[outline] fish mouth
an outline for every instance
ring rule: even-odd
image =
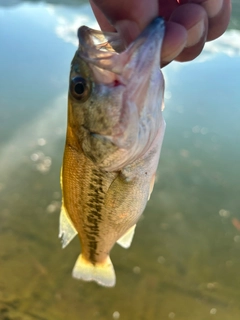
[[[159,17],[153,20],[136,39],[126,49],[120,36],[118,33],[110,33],[92,29],[85,26],[80,27],[78,31],[79,45],[78,53],[80,57],[88,63],[95,72],[102,70],[111,72],[117,75],[121,75],[125,80],[133,75],[136,77],[146,71],[149,75],[153,67],[159,66],[161,49],[163,39],[165,31],[165,23],[163,18]],[[124,81],[121,77],[120,82]]]
[[[79,47],[78,51],[80,58],[81,58],[91,65],[94,65],[104,70],[108,70],[112,72],[118,73],[117,70],[114,70],[114,65],[118,60],[119,53],[123,51],[124,49],[123,43],[118,33],[104,32],[97,30],[95,30],[85,26],[81,26],[78,31]]]

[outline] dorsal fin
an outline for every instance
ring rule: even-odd
[[[62,205],[60,216],[59,236],[60,239],[61,237],[62,244],[62,248],[65,248],[70,242],[77,234],[77,231],[74,226],[68,215],[68,214],[63,204]]]

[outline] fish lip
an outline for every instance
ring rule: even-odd
[[[163,17],[159,16],[154,19],[153,20],[143,31],[138,37],[137,39],[139,38],[153,36],[157,35],[155,33],[156,31],[160,32],[160,35],[163,36],[165,31],[165,21]]]
[[[139,68],[139,72],[144,67],[146,67],[146,71],[148,74],[154,65],[155,68],[155,64],[160,65],[161,48],[165,33],[165,20],[161,17],[157,17],[148,25],[136,39],[128,48],[129,53],[131,57],[130,60],[134,63],[135,67]]]
[[[121,53],[125,49],[124,46],[123,41],[118,33],[114,32],[105,32],[98,30],[92,29],[86,26],[81,26],[78,30],[79,47],[81,47],[85,53],[88,50],[98,52],[104,47],[107,53],[111,52],[112,53]],[[133,44],[140,39],[144,38],[148,38],[152,36],[155,36],[157,31],[159,32],[161,37],[163,37],[165,30],[165,22],[164,18],[159,16],[153,20],[133,42]],[[94,37],[99,43],[94,45]],[[106,46],[107,42],[111,46]],[[84,54],[83,57],[84,59]]]
[[[86,26],[81,26],[78,30],[78,34],[77,32],[79,43],[79,47],[83,47],[83,51],[96,49],[94,50],[98,51],[104,48],[106,52],[110,52],[119,53],[125,49],[124,46],[123,42],[119,34],[115,32],[104,32],[100,30],[98,30],[92,29]]]
[[[90,65],[90,67],[96,70],[95,66],[103,70],[107,70],[116,74],[122,74],[118,70],[114,70],[114,65],[116,65],[119,59],[118,58],[119,53],[116,49],[118,43],[118,47],[122,47],[120,36],[118,33],[107,32],[103,32],[99,30],[95,30],[85,26],[81,26],[78,30],[79,47],[77,51],[78,57],[83,60]]]
[[[111,59],[112,56],[118,54],[118,51],[114,47],[114,43],[121,42],[119,33],[107,32],[103,32],[99,30],[92,29],[86,26],[81,26],[78,30],[79,47],[78,52],[79,56],[87,62],[92,62],[103,59]]]
[[[142,56],[143,52],[145,57],[149,55],[154,61],[156,56],[153,51],[158,51],[158,61],[160,61],[160,54],[162,42],[165,31],[165,22],[162,17],[158,17],[153,20],[133,42],[123,51],[123,41],[118,33],[104,32],[83,26],[78,29],[79,46],[78,53],[79,57],[83,59],[86,62],[96,66],[104,70],[108,70],[116,74],[121,75],[124,68],[130,61],[137,61],[139,60],[143,62]]]

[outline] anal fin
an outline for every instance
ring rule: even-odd
[[[128,230],[124,235],[117,240],[117,243],[124,248],[126,248],[126,249],[130,247],[132,242],[135,230],[136,224],[134,225],[129,229]]]
[[[68,214],[63,204],[62,206],[60,216],[59,236],[60,239],[61,237],[62,244],[62,248],[65,248],[70,242],[77,234],[77,231],[74,226],[68,215]]]
[[[154,186],[155,181],[156,175],[155,173],[152,177],[150,184],[149,190],[149,194],[148,199],[149,200],[154,187]]]
[[[116,279],[115,273],[110,257],[108,256],[106,260],[102,263],[97,263],[93,264],[85,259],[84,258],[82,254],[80,254],[77,260],[73,270],[72,274],[74,278],[81,279],[85,281],[95,281],[99,284],[103,286],[112,287],[115,285]]]

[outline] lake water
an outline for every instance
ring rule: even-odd
[[[166,81],[165,116],[167,127],[154,191],[142,218],[138,224],[131,248],[127,250],[115,246],[111,254],[117,276],[116,288],[109,289],[101,287],[94,283],[86,283],[72,279],[71,272],[79,251],[79,243],[77,238],[63,251],[58,238],[58,221],[61,199],[59,176],[65,139],[68,78],[70,62],[76,49],[76,30],[82,24],[96,28],[96,22],[87,3],[76,5],[77,1],[71,0],[60,5],[36,1],[0,0],[0,219],[0,320],[63,320],[67,319],[100,320],[114,319],[131,320],[175,319],[180,320],[239,320],[240,314],[240,111],[240,5],[238,0],[233,1],[233,15],[229,30],[219,40],[209,43],[199,58],[189,63],[172,63],[163,70]],[[62,1],[50,1],[58,4]]]

